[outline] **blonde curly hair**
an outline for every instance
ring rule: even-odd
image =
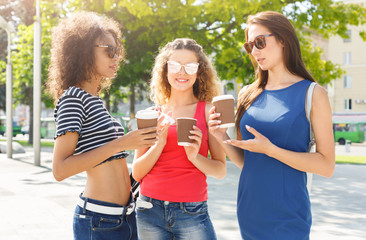
[[[197,74],[197,79],[193,86],[193,90],[195,97],[201,101],[211,101],[213,97],[219,95],[221,92],[221,86],[215,69],[210,61],[204,52],[202,47],[195,40],[186,38],[179,38],[166,44],[160,51],[155,60],[155,63],[153,69],[151,82],[150,84],[151,92],[150,96],[152,101],[159,106],[167,103],[171,94],[171,87],[168,81],[167,74],[167,62],[174,50],[189,50],[195,53],[198,60],[199,66]]]
[[[47,87],[49,92],[55,101],[62,95],[63,91],[82,82],[92,78],[95,71],[94,45],[96,40],[105,36],[110,33],[115,40],[117,46],[120,50],[119,55],[122,61],[124,57],[124,50],[122,44],[121,26],[114,20],[93,12],[83,12],[74,13],[70,18],[61,20],[57,26],[52,29],[52,38],[51,59],[48,74],[48,78]],[[108,89],[111,84],[111,79],[103,78],[98,89]]]

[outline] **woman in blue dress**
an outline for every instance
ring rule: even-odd
[[[237,214],[242,238],[246,240],[257,239],[264,240],[309,239],[310,229],[312,220],[306,173],[309,172],[330,178],[334,172],[335,162],[334,141],[333,136],[331,110],[326,91],[319,85],[315,86],[312,99],[310,118],[316,141],[316,152],[308,152],[309,140],[309,123],[306,111],[306,98],[309,85],[315,81],[306,69],[301,56],[299,41],[295,31],[289,20],[280,13],[267,11],[249,17],[245,31],[246,41],[244,47],[250,56],[256,72],[256,80],[239,93],[236,124],[237,130],[237,140],[230,139],[226,133],[225,129],[219,128],[218,114],[213,107],[210,112],[209,129],[221,143],[229,159],[242,170],[239,182],[237,210]]]

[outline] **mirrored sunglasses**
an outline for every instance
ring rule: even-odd
[[[107,48],[105,49],[107,50],[105,50],[110,58],[114,58],[117,54],[118,57],[119,55],[120,48],[119,47],[115,47],[110,45],[95,45],[95,47]]]
[[[199,63],[188,63],[184,65],[182,65],[179,63],[175,61],[167,61],[168,65],[168,71],[171,73],[175,73],[173,74],[180,72],[183,66],[185,71],[185,72],[190,75],[197,73],[199,65]]]
[[[266,46],[266,42],[265,38],[271,36],[275,35],[275,33],[271,33],[273,34],[261,35],[257,36],[254,40],[255,41],[250,42],[246,42],[244,45],[244,47],[247,53],[250,54],[251,54],[252,51],[254,46],[258,49],[264,49]]]

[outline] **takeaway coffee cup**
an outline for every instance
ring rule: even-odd
[[[138,129],[148,128],[151,127],[155,127],[157,126],[158,118],[158,112],[153,110],[141,110],[136,113],[137,125]]]
[[[231,127],[235,125],[234,101],[234,97],[231,95],[220,95],[222,96],[217,96],[213,98],[212,103],[215,107],[215,112],[221,114],[218,120],[221,120],[221,124],[219,126],[222,128],[226,128]]]
[[[197,120],[193,118],[178,118],[176,119],[177,125],[177,133],[178,145],[182,146],[186,146],[194,142],[194,140],[189,138],[190,135],[192,135],[190,132],[196,124],[196,122]]]

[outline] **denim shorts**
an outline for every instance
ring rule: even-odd
[[[80,194],[80,198],[84,204],[84,207],[77,205],[75,210],[73,223],[74,239],[77,240],[108,240],[112,239],[127,240],[137,240],[136,216],[134,211],[128,211],[129,216],[126,214],[127,208],[121,205],[113,203],[101,201],[89,198],[85,198]],[[97,208],[104,209],[104,207],[113,207],[110,209],[119,208],[123,208],[123,211],[121,215],[114,215],[101,213],[93,211],[87,210],[89,202]]]
[[[158,200],[141,195],[137,201],[145,201],[153,204],[153,208],[145,208],[138,206],[136,208],[137,224],[139,239],[144,240],[169,240],[173,239],[176,240],[180,239],[203,240],[216,240],[216,235],[208,213],[207,202],[171,202]]]

